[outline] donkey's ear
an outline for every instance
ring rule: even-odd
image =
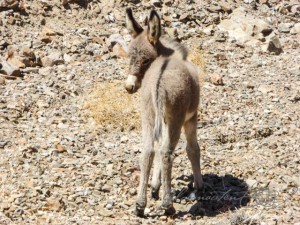
[[[135,38],[137,36],[143,31],[143,29],[134,18],[132,12],[131,8],[127,8],[126,11],[126,27],[131,35]]]
[[[149,40],[151,44],[156,44],[161,35],[161,27],[160,20],[159,16],[155,10],[152,10],[150,14],[149,20],[148,23],[148,29],[147,33],[148,39]]]

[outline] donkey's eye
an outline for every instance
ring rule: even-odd
[[[142,64],[145,65],[149,64],[151,62],[150,59],[146,59],[144,60],[143,60]]]

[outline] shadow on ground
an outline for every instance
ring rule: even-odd
[[[203,177],[204,182],[204,186],[203,190],[197,193],[196,198],[193,202],[195,202],[191,208],[187,212],[180,211],[176,213],[175,217],[181,217],[189,213],[195,216],[207,216],[211,217],[232,210],[245,206],[249,203],[250,199],[250,195],[248,187],[245,181],[228,174],[224,176],[220,176],[213,174],[205,174]],[[184,199],[187,201],[191,201],[191,194],[193,190],[190,185],[180,190],[175,190],[174,197],[176,202],[182,201]],[[182,177],[178,177],[177,179],[182,179]]]

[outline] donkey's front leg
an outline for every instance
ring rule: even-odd
[[[143,216],[144,214],[144,210],[146,206],[147,202],[147,189],[150,171],[153,162],[154,154],[153,146],[154,144],[153,134],[151,126],[147,126],[143,124],[144,125],[143,130],[143,140],[144,148],[141,157],[140,162],[140,166],[141,172],[137,198],[136,203],[136,209],[135,214],[138,216]]]

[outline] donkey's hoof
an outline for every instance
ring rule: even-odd
[[[177,212],[176,211],[173,205],[172,205],[165,207],[166,206],[161,206],[160,209],[161,210],[163,211],[165,215],[173,215]]]
[[[198,199],[201,195],[201,191],[196,189],[194,190],[193,191],[189,193],[188,198],[190,201],[194,201]]]
[[[141,207],[136,206],[134,213],[135,215],[139,217],[143,217],[144,215],[144,208],[139,208]]]
[[[152,198],[155,200],[159,200],[159,191],[152,190],[151,193]]]

